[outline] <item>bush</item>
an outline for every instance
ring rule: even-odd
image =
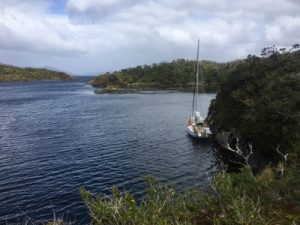
[[[182,193],[175,193],[174,189],[168,186],[163,186],[156,180],[152,178],[147,178],[148,189],[145,198],[139,203],[135,200],[131,194],[127,192],[123,193],[113,187],[112,196],[103,196],[93,195],[85,189],[81,187],[81,194],[85,203],[89,210],[93,223],[98,225],[103,224],[130,224],[134,225],[167,224],[255,224],[288,224],[300,222],[300,179],[296,168],[284,168],[284,173],[279,172],[277,167],[268,167],[255,177],[249,167],[245,167],[238,173],[229,174],[224,172],[216,174],[212,179],[210,187],[206,190],[196,188],[188,192]]]
[[[146,179],[148,187],[146,197],[139,205],[129,192],[122,193],[117,189],[113,187],[111,196],[95,196],[82,187],[80,191],[83,199],[90,212],[91,217],[94,224],[104,224],[108,225],[113,224],[139,224],[143,225],[162,224],[192,224],[187,221],[184,221],[187,210],[181,198],[175,197],[175,193],[174,189],[168,186],[161,186],[159,182],[154,180],[151,176]]]

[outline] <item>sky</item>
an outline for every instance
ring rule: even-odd
[[[268,46],[289,46],[300,42],[300,0],[253,0],[249,1],[235,0],[0,0],[0,63],[10,64],[18,66],[43,67],[52,67],[78,75],[95,74],[131,67],[182,58],[187,59],[195,59],[196,53],[197,40],[200,39],[200,59],[224,62],[244,58],[249,54],[255,54],[259,55],[262,48]]]

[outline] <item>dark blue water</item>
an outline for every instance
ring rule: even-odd
[[[53,214],[62,215],[66,220],[74,221],[78,224],[86,224],[88,216],[79,194],[79,186],[85,186],[88,190],[98,193],[108,193],[113,184],[124,190],[129,190],[139,198],[143,195],[144,186],[143,177],[150,174],[159,178],[162,182],[174,185],[179,190],[188,189],[194,186],[202,186],[207,184],[209,175],[216,170],[216,160],[209,143],[203,143],[195,142],[186,135],[185,125],[191,106],[192,95],[188,93],[165,93],[155,94],[97,95],[93,93],[93,89],[81,81],[73,82],[41,82],[17,84],[0,84],[0,224],[23,222],[27,220],[36,221],[41,221],[53,218]],[[215,96],[210,94],[204,94],[200,97],[202,113],[206,113],[210,100]]]

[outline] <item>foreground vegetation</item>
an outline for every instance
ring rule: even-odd
[[[147,194],[144,200],[139,204],[129,192],[121,193],[118,189],[113,189],[112,196],[96,196],[82,188],[81,193],[86,205],[89,210],[93,224],[104,224],[109,225],[117,224],[150,225],[183,224],[187,225],[192,224],[254,224],[258,225],[275,224],[296,224],[300,222],[300,185],[299,168],[292,167],[283,169],[283,164],[279,164],[277,167],[264,169],[261,173],[256,176],[253,175],[249,167],[243,168],[239,174],[230,174],[223,172],[216,175],[212,178],[210,187],[204,191],[198,188],[186,193],[176,193],[173,188],[161,185],[151,177],[147,179],[148,187]]]
[[[53,71],[45,69],[29,68],[21,68],[3,64],[0,64],[0,82],[12,82],[31,81],[52,80],[60,80],[65,81],[74,79],[73,77],[63,72]]]

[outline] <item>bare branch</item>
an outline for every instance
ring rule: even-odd
[[[248,162],[250,157],[253,153],[253,149],[252,144],[249,144],[248,142],[249,152],[247,154],[242,151],[240,147],[239,141],[239,137],[236,137],[236,144],[235,149],[231,148],[228,142],[225,146],[226,149],[235,153],[244,159],[245,163],[245,164],[249,166],[249,162]]]
[[[285,154],[284,154],[281,152],[279,150],[280,145],[278,145],[276,149],[277,152],[284,158],[285,162],[287,162],[287,158],[289,153]]]
[[[284,154],[283,153],[279,151],[280,145],[278,145],[276,149],[277,152],[284,158],[284,162],[287,163],[288,158],[287,158],[289,154],[290,153]],[[280,175],[283,176],[284,172],[284,165],[281,163],[278,164],[278,169],[279,169],[281,173]]]

